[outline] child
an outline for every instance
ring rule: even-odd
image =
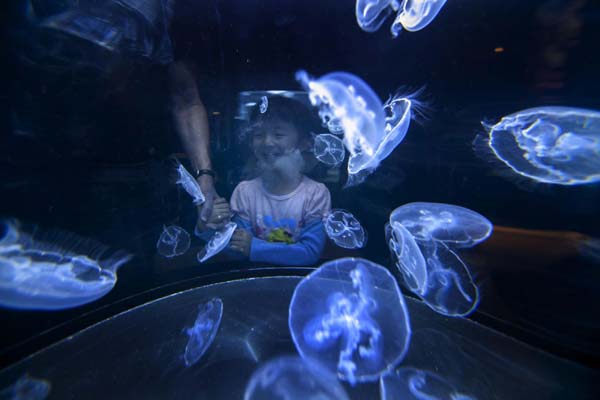
[[[267,110],[256,114],[251,136],[251,146],[256,162],[258,178],[241,182],[234,190],[231,200],[231,210],[234,214],[233,221],[237,223],[238,227],[229,244],[230,248],[242,254],[251,261],[283,265],[305,266],[314,264],[318,261],[326,241],[326,237],[323,220],[330,210],[331,206],[330,194],[326,186],[307,177],[302,172],[305,163],[301,153],[311,149],[311,135],[308,129],[313,117],[307,108],[297,101],[279,96],[269,97]]]

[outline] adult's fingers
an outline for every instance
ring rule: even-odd
[[[211,193],[207,193],[205,196],[205,202],[202,204],[200,212],[200,219],[205,222],[208,221],[213,209],[214,197],[215,196]]]

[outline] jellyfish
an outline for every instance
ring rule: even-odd
[[[332,134],[326,134],[320,134],[315,136],[314,141],[313,152],[317,160],[329,166],[335,167],[342,163],[345,157],[345,151],[342,139]]]
[[[525,110],[506,116],[494,125],[488,126],[487,146],[495,156],[517,174],[539,182],[564,185],[576,185],[594,183],[600,181],[600,111],[568,107],[539,107]]]
[[[259,109],[260,113],[262,114],[266,113],[269,104],[267,96],[262,96],[260,100]]]
[[[393,37],[397,37],[403,28],[412,32],[418,31],[424,28],[432,22],[445,4],[447,0],[357,0],[355,10],[357,21],[361,29],[367,32],[373,32],[379,29],[383,23],[392,12],[397,13],[396,17],[392,24],[390,29]]]
[[[315,360],[302,359],[296,356],[281,356],[267,362],[254,372],[245,389],[244,400],[278,399],[285,400],[292,399],[315,400],[349,400],[348,396],[335,375]]]
[[[174,225],[172,226],[165,226],[156,246],[159,254],[165,257],[170,258],[184,254],[190,248],[190,236],[183,228]]]
[[[122,251],[110,253],[108,248],[90,239],[83,239],[73,234],[62,232],[46,232],[35,228],[35,235],[28,233],[17,220],[0,220],[0,306],[17,309],[57,310],[75,307],[94,301],[107,294],[117,282],[117,269],[131,259],[130,255]]]
[[[197,260],[201,263],[207,260],[217,254],[225,248],[229,243],[233,234],[237,228],[237,224],[233,222],[229,222],[220,230],[215,232],[215,233],[204,248],[197,255]]]
[[[341,247],[350,249],[357,248],[361,248],[365,246],[367,240],[367,236],[366,232],[357,219],[350,212],[343,210],[332,210],[326,218],[325,225],[326,232],[329,238],[337,245]]]
[[[358,258],[343,258],[326,263],[306,277],[296,287],[289,308],[289,326],[294,343],[300,355],[305,359],[314,359],[320,362],[331,371],[337,373],[338,377],[351,383],[373,381],[399,363],[404,357],[409,346],[411,331],[408,314],[403,297],[393,276],[384,268],[367,260]]]
[[[177,168],[178,176],[178,180],[175,182],[178,184],[193,198],[193,203],[197,205],[203,204],[205,201],[205,197],[198,182],[194,179],[192,175],[187,171],[183,165],[179,163]]]
[[[469,209],[454,205],[439,203],[413,202],[402,206],[394,210],[390,216],[390,221],[396,221],[409,231],[416,240],[427,240],[432,239],[443,242],[450,246],[461,248],[471,247],[487,239],[491,234],[493,227],[490,221],[481,215]]]
[[[386,228],[389,246],[394,255],[396,265],[402,276],[405,284],[414,292],[418,294],[424,294],[428,286],[428,272],[426,262],[420,249],[411,233],[399,223],[393,220]]]
[[[344,72],[333,72],[316,79],[311,78],[305,71],[297,71],[296,78],[307,91],[312,105],[318,107],[322,122],[333,133],[343,133],[343,142],[349,153],[347,187],[359,184],[378,167],[379,163],[393,151],[405,137],[412,115],[412,109],[421,105],[414,94],[405,96],[398,94],[383,104],[369,86],[357,76]]]
[[[475,400],[474,398],[465,394],[459,392],[446,380],[433,372],[407,367],[403,367],[392,373],[384,375],[380,380],[380,391],[382,400],[394,400],[398,399],[407,400]]]
[[[199,310],[193,326],[184,330],[188,338],[183,357],[186,367],[189,367],[197,363],[211,345],[219,329],[223,312],[223,301],[219,298],[214,298],[209,301],[199,306]]]
[[[1,390],[0,391],[0,399],[13,400],[43,400],[47,398],[51,389],[51,385],[49,381],[30,377],[30,376],[26,374],[21,377],[12,385]]]

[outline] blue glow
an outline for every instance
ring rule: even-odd
[[[199,311],[192,327],[183,330],[188,336],[188,340],[185,349],[183,358],[186,366],[189,367],[197,363],[213,342],[220,326],[223,312],[223,301],[218,298],[214,298],[206,303],[199,306]]]
[[[9,308],[24,309],[56,310],[79,306],[95,300],[107,294],[117,282],[117,269],[132,257],[128,254],[119,251],[109,256],[105,256],[109,249],[90,240],[85,240],[75,235],[65,233],[45,235],[37,229],[35,237],[24,231],[16,220],[0,220],[0,285],[0,305]]]
[[[326,263],[302,280],[295,289],[289,309],[289,327],[295,345],[302,358],[319,360],[328,370],[336,372],[339,378],[352,383],[378,380],[381,374],[389,370],[404,358],[410,342],[411,330],[407,310],[401,293],[395,280],[388,270],[379,265],[360,258],[343,258]]]
[[[268,110],[268,106],[269,104],[267,96],[262,96],[260,101],[259,110],[261,114],[264,114]]]
[[[269,361],[254,372],[245,389],[244,400],[300,399],[305,400],[349,400],[348,396],[336,376],[314,360],[306,360],[296,356],[282,356]]]
[[[317,160],[329,166],[334,167],[342,163],[345,157],[345,151],[342,139],[335,135],[326,133],[327,134],[320,134],[315,136],[314,141],[313,152]]]
[[[402,276],[405,284],[415,293],[422,294],[427,290],[428,282],[428,273],[426,263],[421,251],[411,233],[396,221],[392,221],[390,225],[385,229],[390,228],[388,243],[390,250],[394,253],[396,261],[396,265]]]
[[[179,164],[177,168],[178,176],[178,180],[175,182],[178,184],[192,197],[194,204],[199,205],[205,202],[205,197],[203,193],[199,184],[193,177],[185,168],[182,164]]]
[[[333,72],[314,80],[304,71],[297,71],[296,78],[308,92],[311,104],[319,108],[319,115],[324,125],[333,133],[343,133],[343,142],[350,154],[348,164],[348,179],[347,186],[357,185],[363,182],[365,178],[377,168],[380,162],[388,156],[404,138],[409,127],[412,116],[411,109],[420,104],[413,95],[404,96],[396,95],[383,104],[371,88],[360,77],[344,72]]]
[[[343,210],[332,210],[327,217],[325,221],[325,227],[328,237],[337,245],[341,247],[350,249],[357,248],[361,248],[365,246],[367,240],[367,236],[366,232],[359,222],[350,212]]]
[[[228,222],[221,230],[215,232],[213,236],[202,250],[197,254],[197,258],[200,263],[204,262],[210,258],[217,254],[225,248],[229,243],[233,234],[237,228],[237,224],[232,222]]]
[[[184,254],[190,248],[190,235],[182,228],[178,226],[165,226],[156,246],[159,254],[165,257],[170,258]]]
[[[408,367],[406,368],[401,368],[394,372],[383,376],[380,381],[380,391],[382,400],[474,400],[474,398],[458,392],[451,384],[441,377],[431,372]]]
[[[357,0],[355,10],[357,21],[361,29],[368,32],[373,32],[379,29],[387,17],[392,13],[396,13],[396,16],[392,24],[390,29],[393,36],[397,37],[403,28],[408,31],[414,32],[423,29],[433,21],[447,1],[445,0]]]
[[[11,400],[43,400],[47,398],[51,389],[51,384],[46,380],[32,378],[27,375],[25,375],[20,378],[12,385],[1,390],[0,391],[0,399]]]
[[[469,209],[454,205],[439,203],[413,202],[402,206],[394,210],[390,216],[390,221],[396,221],[409,231],[415,239],[427,241],[431,239],[443,242],[450,246],[457,247],[471,247],[487,239],[491,234],[493,227],[490,221],[481,215]]]
[[[495,156],[518,174],[539,182],[552,184],[571,185],[586,184],[600,181],[600,112],[591,110],[566,107],[541,107],[524,110],[507,116],[494,125],[488,127],[488,135],[487,144]]]

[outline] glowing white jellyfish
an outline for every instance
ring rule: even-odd
[[[404,367],[385,375],[380,380],[380,386],[381,400],[395,400],[399,399],[406,400],[475,400],[474,398],[465,394],[458,392],[456,388],[443,378],[432,372],[408,367]]]
[[[229,243],[233,234],[237,228],[237,224],[232,222],[228,222],[221,230],[215,232],[215,233],[204,248],[197,254],[197,258],[200,263],[204,262],[210,258],[217,254],[225,248]]]
[[[348,164],[348,186],[359,184],[378,167],[379,163],[388,156],[404,138],[409,127],[413,108],[421,106],[414,95],[403,96],[397,95],[391,98],[384,104],[367,84],[357,76],[344,72],[334,72],[314,80],[304,71],[296,72],[296,78],[308,92],[311,103],[319,109],[319,115],[324,125],[334,132],[341,131],[344,137],[343,142],[350,154]]]
[[[433,21],[445,4],[447,0],[356,0],[355,12],[358,24],[364,31],[371,32],[378,30],[389,15],[393,13],[397,13],[396,17],[390,29],[393,36],[397,37],[403,28],[408,31],[414,32],[423,29]]]
[[[199,205],[205,202],[205,197],[203,193],[199,184],[193,177],[185,168],[182,164],[178,164],[177,170],[178,174],[178,180],[175,182],[178,184],[192,197],[194,204]]]
[[[350,212],[343,210],[332,210],[328,215],[325,221],[325,229],[328,236],[335,244],[341,247],[351,249],[364,247],[367,240],[367,236],[366,232],[357,219]]]
[[[507,116],[494,125],[488,126],[487,145],[496,157],[518,174],[539,182],[566,185],[588,184],[600,181],[600,112],[591,110],[567,107],[541,107],[524,110]]]
[[[183,357],[186,366],[189,367],[197,363],[211,345],[219,329],[223,312],[223,301],[219,298],[213,298],[213,299],[199,306],[199,310],[193,326],[185,329],[184,331],[188,338]]]
[[[21,377],[13,384],[0,390],[0,399],[7,400],[43,400],[47,398],[51,390],[51,384],[49,381],[30,377],[30,376],[26,374]]]
[[[339,378],[354,384],[358,382],[375,381],[403,359],[409,346],[411,331],[408,315],[404,300],[395,280],[388,270],[367,260],[356,258],[343,258],[326,263],[302,280],[295,289],[289,308],[289,327],[297,350],[304,359],[313,359],[318,361],[331,371],[337,373]]]
[[[332,134],[326,134],[320,134],[315,136],[314,141],[313,152],[317,160],[329,166],[335,167],[342,163],[345,157],[345,151],[343,141],[339,137]]]
[[[275,399],[286,400],[290,399],[323,400],[348,400],[349,398],[336,376],[316,361],[304,359],[296,356],[282,356],[269,361],[254,372],[245,389],[244,400],[270,400]]]
[[[409,231],[396,221],[392,221],[389,227],[390,231],[388,233],[390,238],[388,242],[390,250],[394,253],[396,261],[405,283],[411,290],[419,294],[423,294],[427,291],[428,283],[428,273],[425,259],[414,238]]]
[[[262,96],[260,100],[259,109],[260,113],[263,114],[267,112],[269,103],[268,100],[267,96]]]
[[[189,249],[191,241],[190,240],[190,235],[181,227],[173,225],[174,226],[163,227],[163,231],[160,236],[156,246],[159,254],[165,257],[169,258],[181,255],[185,253]]]
[[[111,255],[106,254],[109,249],[90,240],[85,240],[72,234],[62,233],[45,233],[37,229],[34,236],[26,232],[16,220],[0,220],[0,306],[18,309],[59,310],[78,306],[94,301],[107,294],[117,282],[117,269],[132,257],[128,254],[119,250]]]

